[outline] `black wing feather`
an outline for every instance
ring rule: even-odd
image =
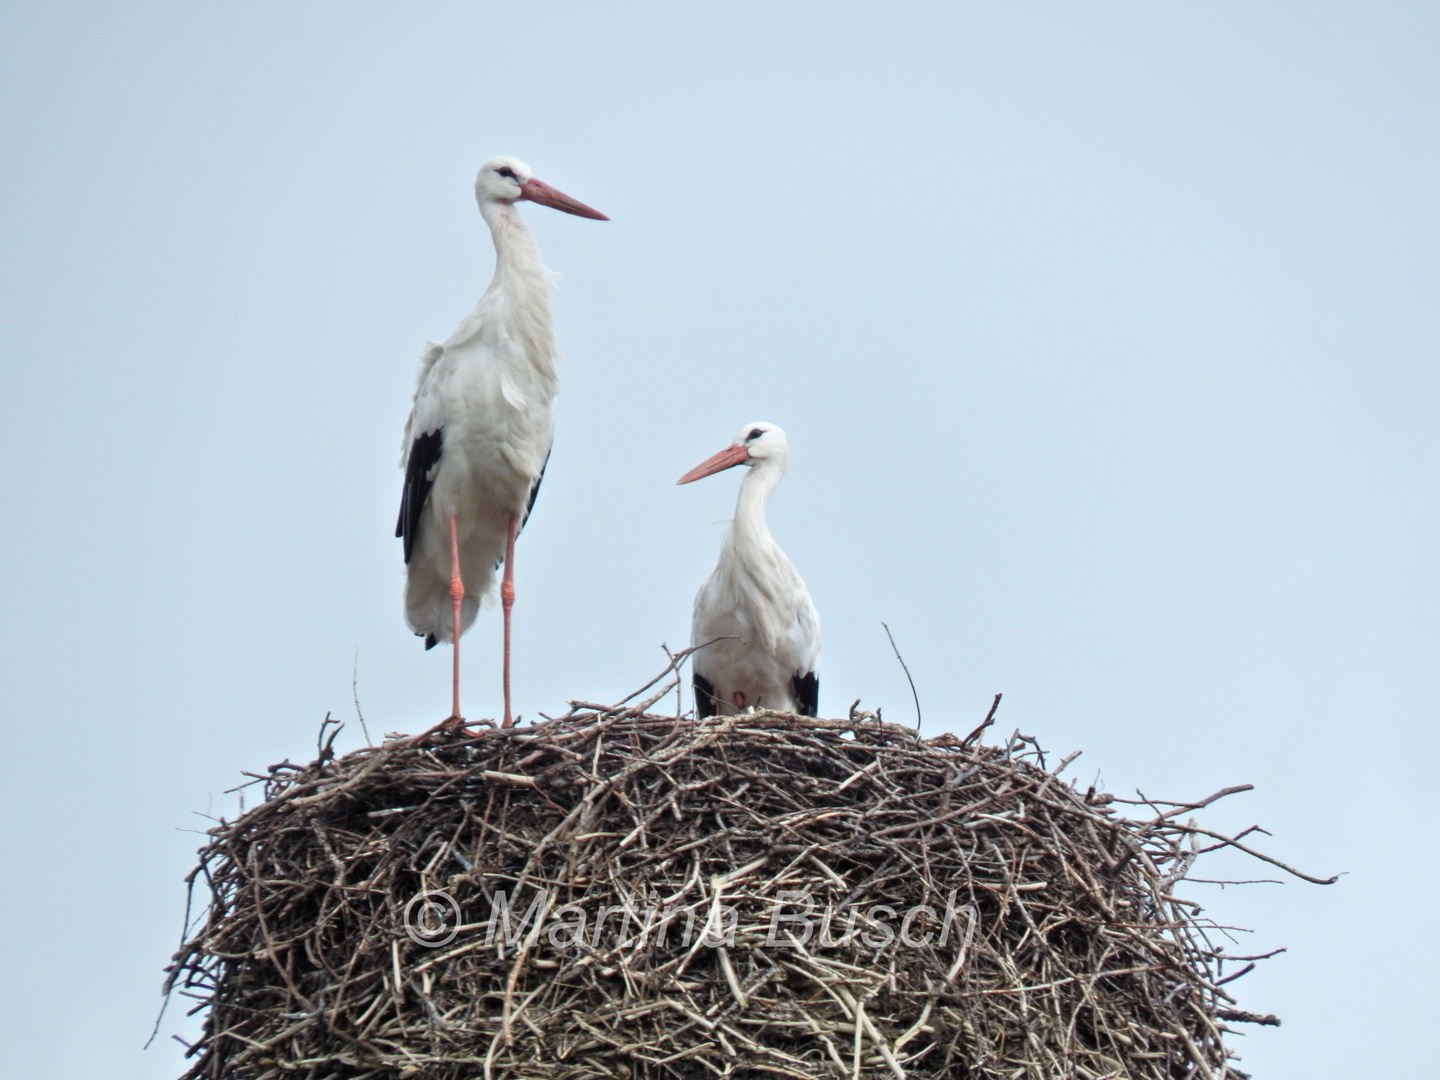
[[[400,510],[395,535],[402,539],[404,560],[407,566],[411,559],[418,536],[422,512],[433,484],[433,470],[441,456],[443,441],[443,428],[421,434],[414,440],[408,457]]]
[[[814,671],[805,674],[792,676],[792,694],[796,703],[797,714],[804,716],[815,717],[818,713],[818,675]]]
[[[538,476],[531,489],[525,513],[519,526],[522,530],[534,507],[553,447],[547,451],[547,456]]]
[[[693,675],[692,684],[695,698],[697,719],[703,719],[718,714],[715,698],[715,690],[713,684],[697,673]]]

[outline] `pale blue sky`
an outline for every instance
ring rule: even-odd
[[[1438,606],[1437,163],[1440,11],[1420,3],[829,3],[0,4],[0,455],[0,686],[6,777],[0,789],[0,1075],[158,1080],[180,1073],[178,1009],[157,1048],[143,1053],[204,813],[230,812],[240,771],[310,754],[325,711],[350,720],[352,665],[372,732],[421,729],[448,709],[448,654],[423,651],[401,619],[397,457],[418,351],[466,313],[488,279],[492,253],[470,189],[479,162],[505,152],[614,219],[604,224],[528,209],[549,264],[565,278],[555,304],[566,379],[554,459],[517,557],[516,708],[528,715],[628,692],[687,637],[690,599],[712,564],[738,476],[677,489],[673,480],[756,418],[786,427],[794,462],[770,509],[773,531],[807,579],[823,619],[822,710],[837,715],[857,696],[904,721],[913,707],[879,624],[888,620],[917,680],[928,733],[973,727],[998,689],[1006,732],[1018,726],[1114,790],[1182,798],[1249,781],[1258,788],[1207,815],[1217,827],[1267,826],[1266,849],[1342,883],[1192,892],[1222,921],[1256,928],[1246,947],[1290,949],[1235,986],[1242,1005],[1286,1020],[1235,1042],[1257,1077],[1428,1076],[1434,1056],[1418,1037],[1438,1012],[1433,934]],[[498,617],[486,612],[466,642],[467,712],[492,714],[498,702]]]

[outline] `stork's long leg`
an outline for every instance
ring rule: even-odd
[[[451,570],[450,593],[453,611],[453,685],[452,720],[461,720],[459,690],[460,667],[459,650],[461,632],[461,607],[464,594],[464,588],[460,573],[456,524],[456,516],[453,511],[449,516],[449,532],[451,552]]]
[[[503,611],[503,678],[504,712],[503,727],[508,728],[512,725],[510,668],[511,646],[511,613],[515,596],[513,581],[513,567],[515,544],[519,523],[515,514],[509,517],[501,596]]]

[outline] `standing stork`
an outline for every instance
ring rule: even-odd
[[[790,452],[784,431],[772,424],[760,422],[747,425],[729,446],[679,478],[682,485],[741,464],[751,467],[740,487],[735,516],[723,542],[717,566],[696,596],[692,622],[692,647],[711,643],[693,654],[693,680],[697,717],[743,712],[752,707],[816,716],[818,704],[819,617],[804,583],[767,528],[764,507],[786,469]]]
[[[494,277],[476,306],[443,343],[431,344],[423,355],[411,414],[405,427],[403,463],[405,477],[396,535],[402,539],[407,572],[405,603],[407,623],[429,649],[442,640],[454,644],[452,719],[459,720],[459,638],[474,620],[482,597],[489,599],[499,565],[505,565],[500,595],[504,614],[504,726],[511,726],[510,645],[515,538],[534,504],[552,445],[558,361],[549,306],[550,275],[515,204],[526,200],[586,218],[608,221],[608,217],[534,178],[530,168],[512,157],[499,157],[482,165],[474,185],[480,212],[491,231],[496,253]]]

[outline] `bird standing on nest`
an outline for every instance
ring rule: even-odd
[[[526,200],[582,217],[608,221],[608,217],[534,178],[529,168],[515,158],[501,157],[482,165],[474,185],[480,212],[490,229],[497,254],[493,279],[475,308],[443,343],[431,344],[423,356],[413,405],[404,436],[404,484],[396,535],[402,539],[407,572],[405,602],[407,623],[429,648],[442,641],[454,643],[452,719],[460,719],[458,638],[475,618],[481,598],[492,592],[497,567],[505,565],[501,596],[504,613],[504,725],[511,725],[510,648],[514,542],[536,498],[552,443],[558,360],[549,305],[550,276],[515,204]]]
[[[818,705],[819,618],[804,582],[766,528],[765,505],[787,467],[789,452],[785,432],[771,423],[748,424],[731,444],[677,480],[682,485],[741,464],[751,467],[740,488],[735,516],[723,542],[717,566],[696,596],[692,625],[692,647],[705,646],[692,655],[697,717],[739,713],[757,707],[815,717]]]

